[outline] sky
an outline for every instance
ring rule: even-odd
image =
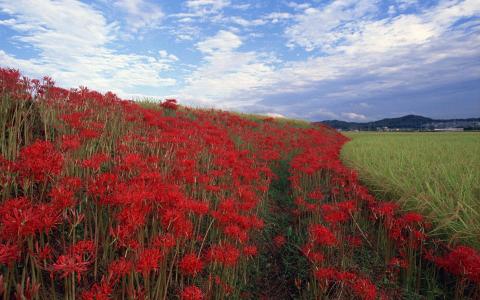
[[[41,0],[0,0],[0,66],[14,68],[33,78],[52,77],[58,85],[67,88],[83,86],[103,92],[112,91],[126,99],[156,99],[175,98],[184,105],[290,117],[315,121],[333,119],[352,121],[367,121],[410,114],[417,114],[435,118],[453,118],[480,117],[480,0],[431,1],[399,0],[384,1],[368,0],[306,1],[272,0],[188,0],[184,1],[122,0],[115,1]]]

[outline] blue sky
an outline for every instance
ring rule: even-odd
[[[181,104],[199,107],[212,107],[230,110],[286,116],[311,120],[339,119],[353,121],[365,121],[414,113],[436,118],[480,117],[480,0],[430,1],[402,0],[381,1],[369,0],[305,1],[189,0],[185,1],[121,0],[116,1],[36,0],[0,0],[0,66],[18,68],[27,75],[33,77],[52,76],[59,86],[69,87],[87,86],[104,92],[110,90],[125,98],[177,98]]]

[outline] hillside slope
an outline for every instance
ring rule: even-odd
[[[347,138],[328,128],[261,118],[250,120],[227,112],[182,108],[173,100],[157,103],[139,103],[123,100],[111,93],[102,94],[85,88],[68,90],[57,87],[47,78],[41,81],[22,78],[19,71],[0,68],[0,295],[5,299],[177,299],[190,300],[213,299],[366,299],[414,297],[480,298],[480,255],[472,248],[441,243],[428,237],[429,225],[419,213],[401,211],[396,203],[379,201],[358,182],[356,173],[341,164],[339,153]]]

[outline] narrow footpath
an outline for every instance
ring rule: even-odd
[[[278,177],[271,184],[269,192],[269,200],[267,213],[265,217],[265,226],[261,243],[259,262],[259,271],[257,275],[257,279],[253,288],[254,293],[253,299],[301,299],[300,293],[308,275],[308,263],[306,259],[300,252],[296,245],[297,240],[293,228],[295,219],[291,212],[294,207],[289,181],[289,165],[287,161],[283,161],[273,170]]]

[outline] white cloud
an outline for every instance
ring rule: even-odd
[[[211,37],[201,42],[197,43],[198,50],[204,53],[212,54],[216,52],[229,52],[239,47],[242,43],[240,37],[233,33],[228,31],[222,30],[213,37]]]
[[[241,38],[232,32],[221,30],[216,35],[196,44],[197,48],[205,55],[199,67],[186,77],[186,87],[180,91],[180,99],[185,99],[191,104],[195,104],[213,107],[228,108],[233,108],[247,106],[258,101],[259,98],[250,97],[255,90],[267,87],[272,84],[271,79],[274,73],[274,70],[269,63],[273,59],[265,54],[261,54],[254,52],[242,52],[237,50],[242,44]]]
[[[418,0],[397,0],[396,2],[400,10],[405,10],[413,6],[419,5],[418,4]]]
[[[178,57],[172,54],[170,54],[166,51],[165,50],[162,50],[158,51],[159,54],[162,59],[166,59],[172,61],[178,61]]]
[[[268,20],[275,24],[282,20],[287,20],[293,18],[293,15],[289,13],[281,12],[273,12],[263,17],[264,20]]]
[[[128,27],[131,31],[136,32],[142,29],[155,27],[159,25],[164,16],[162,9],[157,5],[153,3],[146,0],[118,0],[114,2],[115,5],[125,11],[127,17],[126,19]]]
[[[363,121],[367,120],[367,117],[365,115],[361,114],[359,114],[351,112],[345,112],[341,114],[344,117],[350,120],[359,121]]]
[[[250,8],[251,6],[251,4],[245,3],[243,4],[237,4],[231,5],[231,8],[241,10],[246,10]]]
[[[374,19],[374,13],[378,11],[377,0],[346,0],[344,1],[335,1],[324,7],[318,8],[309,8],[295,17],[295,23],[287,28],[285,33],[291,47],[296,46],[302,47],[307,51],[318,49],[328,53],[343,52],[384,52],[403,47],[423,44],[449,30],[451,25],[458,19],[475,15],[480,12],[480,2],[475,0],[457,1],[443,1],[437,6],[417,15],[409,14],[381,19]],[[399,1],[399,5],[414,5],[416,1],[403,0]]]
[[[292,2],[287,3],[287,6],[296,10],[302,10],[306,9],[310,7],[310,4],[308,3],[297,3],[292,1]]]
[[[267,112],[269,113],[263,113],[262,115],[269,117],[276,118],[285,118],[285,116],[281,114],[272,112]]]
[[[118,23],[108,23],[102,13],[85,4],[78,1],[67,0],[61,1],[44,1],[31,5],[31,1],[23,0],[12,1],[0,0],[0,9],[16,21],[5,24],[18,33],[12,38],[18,42],[32,46],[39,54],[32,59],[18,58],[3,51],[0,54],[0,65],[18,68],[32,76],[37,76],[49,75],[62,85],[69,87],[83,85],[104,91],[111,90],[125,96],[128,91],[138,86],[146,86],[157,87],[174,85],[176,81],[171,78],[162,77],[161,73],[171,68],[171,64],[157,57],[134,54],[120,54],[108,46],[117,39]]]
[[[229,21],[237,25],[239,25],[245,27],[250,27],[263,25],[267,23],[267,21],[262,19],[258,19],[248,20],[241,17],[235,16],[228,18],[228,22]]]
[[[228,0],[189,0],[186,2],[186,6],[196,13],[195,14],[203,16],[205,15],[214,14],[218,12],[224,8],[230,5],[230,1]]]
[[[286,29],[285,34],[289,41],[290,46],[298,45],[309,51],[319,48],[325,51],[330,51],[342,39],[345,34],[356,30],[357,23],[367,18],[369,14],[373,13],[377,10],[376,1],[372,0],[346,0],[342,1],[334,1],[324,7],[314,8],[310,7],[306,9],[300,14],[295,17],[295,23]]]

